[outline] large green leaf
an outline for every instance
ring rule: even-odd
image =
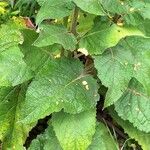
[[[1,140],[3,144],[3,150],[6,150],[10,149],[10,150],[14,149],[19,150],[23,150],[23,145],[25,141],[29,131],[31,128],[31,126],[25,126],[22,124],[18,123],[20,115],[20,109],[24,100],[26,90],[26,86],[21,86],[23,87],[5,88],[0,88],[0,127],[0,140]]]
[[[149,71],[150,73],[150,61],[149,63],[150,54],[149,47],[150,43],[150,39],[146,39],[138,37],[128,37],[126,40],[122,40],[116,47],[108,49],[108,50],[101,55],[99,56],[95,56],[95,66],[98,71],[98,76],[106,87],[108,87],[108,91],[106,96],[105,107],[110,105],[112,104],[119,99],[122,94],[126,89],[130,80],[132,77],[136,77],[144,86],[146,91],[147,91],[147,94],[150,93],[150,87],[149,89],[150,82],[149,75],[150,77]]]
[[[23,121],[27,123],[34,122],[34,121],[44,117],[47,115],[51,114],[53,112],[57,112],[61,110],[63,107],[65,112],[74,113],[79,113],[83,111],[88,110],[95,107],[96,103],[98,99],[97,88],[97,84],[95,80],[88,74],[84,71],[83,66],[78,60],[72,59],[67,59],[63,58],[65,59],[61,59],[51,60],[47,61],[44,66],[41,70],[37,75],[29,87],[26,96],[26,100],[24,106],[24,113],[22,117]]]
[[[55,44],[56,43],[60,44],[66,49],[74,50],[75,48],[75,44],[76,46],[77,41],[73,34],[72,33],[68,33],[67,29],[62,26],[50,25],[42,25],[41,28],[42,32],[41,30],[39,37],[35,42],[34,45],[40,47],[42,47]]]
[[[105,13],[99,1],[100,0],[73,0],[74,3],[83,10],[89,13],[97,15],[104,15]]]
[[[139,129],[139,130],[147,132],[150,132],[150,117],[149,113],[150,107],[150,97],[148,96],[147,95],[143,86],[143,85],[134,78],[130,81],[128,88],[126,90],[120,98],[115,104],[115,109],[118,113],[121,118],[125,120],[129,120],[133,125]]]
[[[58,19],[62,18],[66,16],[69,16],[73,8],[73,2],[72,4],[71,0],[62,0],[64,1],[60,0],[37,0],[38,2],[41,6],[40,10],[39,10],[37,15],[36,22],[38,24],[42,22],[43,20],[48,19]]]
[[[37,136],[37,138],[33,140],[29,148],[27,149],[30,150],[62,150],[62,149],[56,136],[54,130],[53,132],[53,128],[50,124],[43,134]]]
[[[77,114],[69,114],[65,113],[62,111],[53,115],[52,122],[53,127],[60,144],[64,150],[86,150],[89,145],[91,144],[92,138],[95,132],[96,118],[96,111],[94,110],[90,110]]]
[[[105,107],[106,107],[112,104],[119,99],[123,92],[126,88],[130,79],[131,79],[131,65],[127,65],[127,61],[130,56],[130,53],[126,51],[122,51],[122,50],[118,48],[117,51],[111,50],[111,49],[106,51],[103,55],[94,57],[95,61],[95,66],[98,71],[98,76],[102,82],[102,84],[109,88],[108,89],[106,96],[105,103]]]
[[[84,48],[87,49],[88,53],[94,55],[92,54],[98,55],[96,54],[101,54],[103,53],[105,49],[115,46],[121,39],[127,36],[132,36],[134,35],[143,36],[143,33],[137,29],[133,27],[121,27],[114,24],[110,26],[110,25],[106,24],[108,25],[100,25],[96,30],[94,29],[84,36],[80,41],[80,48]]]
[[[114,150],[119,150],[117,143],[116,143],[111,134],[109,130],[108,132],[108,129],[103,125],[105,124],[103,124],[99,122],[98,124],[97,122],[96,131],[93,137],[93,139],[91,144],[88,148],[87,150],[111,150],[109,149]]]
[[[127,121],[122,120],[117,114],[116,112],[112,112],[111,110],[111,114],[114,119],[119,124],[129,136],[137,141],[138,141],[138,142],[141,146],[143,150],[149,150],[150,146],[150,134],[148,133],[143,132],[134,127],[133,126],[132,124]]]

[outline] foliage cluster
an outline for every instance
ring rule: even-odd
[[[150,47],[150,0],[17,0],[19,1],[9,0],[9,2],[1,1],[0,4],[0,138],[3,150],[22,150],[26,147],[29,150],[107,150],[130,149],[137,149],[150,150]],[[32,141],[30,145],[24,145],[29,133],[40,119],[47,117],[49,115],[48,127]],[[119,137],[122,133],[125,138],[125,142],[120,145]],[[130,145],[128,141],[132,141]]]

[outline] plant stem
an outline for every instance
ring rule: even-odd
[[[63,18],[63,23],[66,28],[67,28],[68,24],[68,19],[69,17],[68,16]]]
[[[64,56],[65,51],[63,47],[62,46],[61,53],[61,57]]]
[[[66,16],[68,17],[64,17],[63,20],[63,24],[67,29],[68,23],[68,18],[70,17]],[[62,46],[61,52],[61,56],[64,56],[65,50]]]
[[[70,28],[71,33],[72,33],[76,36],[77,35],[76,28],[77,24],[78,14],[79,10],[77,6],[75,6],[75,7],[72,18],[71,29]]]

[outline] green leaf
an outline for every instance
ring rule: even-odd
[[[119,99],[123,92],[126,88],[130,79],[131,79],[131,67],[133,66],[127,65],[126,66],[127,62],[129,56],[130,58],[130,53],[123,51],[118,48],[118,51],[108,50],[102,55],[100,56],[95,56],[94,58],[95,66],[98,71],[98,76],[100,80],[101,80],[103,85],[104,85],[109,88],[108,89],[105,100],[105,107],[112,105],[113,103]],[[127,56],[127,61],[126,59]]]
[[[94,29],[83,37],[80,41],[80,45],[79,43],[80,48],[84,48],[88,50],[89,54],[93,55],[94,54],[96,55],[101,54],[103,53],[105,49],[115,46],[121,39],[127,36],[134,36],[132,35],[144,36],[142,32],[137,29],[133,27],[121,27],[114,24],[110,26],[110,25],[106,24],[108,25],[103,25],[99,26],[99,28]]]
[[[19,30],[20,28],[20,26],[12,22],[11,23],[6,25],[2,25],[2,26],[0,29],[1,34],[0,35],[0,86],[14,86],[28,80],[32,78],[33,74],[29,68],[27,66],[23,60],[23,56],[24,57],[20,50],[18,46],[18,44],[23,42],[23,38]]]
[[[33,140],[28,150],[62,150],[62,149],[56,136],[54,130],[53,132],[53,127],[49,124],[48,128],[47,128],[43,134],[37,136],[37,138]]]
[[[26,29],[27,30],[23,30],[22,33],[24,40],[23,44],[19,46],[21,47],[20,48],[22,52],[24,55],[24,60],[25,62],[30,68],[31,69],[35,72],[38,72],[39,70],[43,65],[50,57],[51,53],[49,52],[47,47],[41,48],[33,46],[33,42],[38,38],[38,34],[35,31]]]
[[[20,43],[23,43],[23,35],[22,37],[21,33],[18,28],[20,28],[20,26],[19,26],[13,22],[9,22],[8,24],[2,25],[1,24],[0,31],[0,52],[4,51],[5,50],[10,47],[15,46],[16,46]]]
[[[69,114],[65,113],[62,111],[58,113],[53,114],[52,123],[54,130],[59,141],[61,146],[62,146],[63,150],[86,150],[89,145],[91,144],[92,138],[95,132],[96,118],[96,111],[94,110],[91,110],[77,114]]]
[[[73,0],[74,3],[83,10],[89,13],[97,15],[104,15],[105,13],[99,1],[100,0]]]
[[[20,51],[18,47],[13,46],[13,47],[6,48],[8,49],[6,50],[1,52],[0,55],[0,86],[14,86],[19,84],[32,78],[33,74],[27,66],[23,60],[23,55]]]
[[[150,3],[148,2],[139,1],[135,0],[132,0],[131,4],[132,8],[132,10],[133,8],[135,12],[136,10],[136,13],[142,14],[140,15],[145,19],[150,19]]]
[[[24,122],[29,123],[33,122],[50,114],[53,112],[57,112],[61,110],[63,107],[65,112],[74,113],[79,113],[83,111],[88,110],[95,107],[98,97],[97,91],[98,89],[96,81],[92,76],[88,74],[84,71],[83,66],[78,60],[73,59],[69,59],[63,58],[65,59],[61,59],[51,60],[47,61],[44,66],[37,75],[29,87],[26,96],[26,100],[24,106],[24,113],[22,117],[23,121]]]
[[[149,29],[150,24],[150,20],[147,19],[143,21],[138,24],[137,27],[148,37],[150,37],[150,27]]]
[[[82,35],[81,36],[86,33],[90,30],[92,29],[90,28],[92,28],[94,24],[94,19],[97,17],[95,15],[87,14],[86,14],[82,12],[80,12],[79,15],[78,20],[78,24],[76,28],[78,33]]]
[[[109,130],[108,132],[108,130],[104,125],[104,124],[99,122],[98,124],[97,122],[96,131],[93,137],[93,139],[91,144],[88,148],[87,150],[111,150],[109,149],[115,150],[119,150],[117,143],[116,143],[111,134]]]
[[[35,46],[42,47],[52,45],[56,43],[61,44],[65,49],[70,50],[74,50],[76,45],[77,41],[73,34],[69,33],[68,33],[67,29],[62,26],[50,25],[42,25],[41,28],[42,32],[41,30],[39,37],[34,43]]]
[[[135,25],[136,25],[144,21],[144,19],[149,19],[150,17],[150,3],[145,1],[133,0],[132,1],[128,0],[124,1],[118,0],[110,0],[104,1],[106,0],[100,0],[101,4],[109,17],[115,17],[117,22],[119,18],[126,24]],[[116,15],[121,16],[117,19]]]
[[[38,12],[36,19],[36,23],[39,24],[44,20],[47,19],[60,19],[66,16],[69,16],[74,6],[72,2],[70,1],[72,0],[62,0],[64,1],[60,0],[37,0],[38,2],[41,6],[40,10]]]
[[[18,123],[20,116],[20,112],[25,95],[26,90],[26,86],[21,86],[23,87],[5,88],[0,88],[0,127],[0,140],[2,141],[3,149],[4,150],[12,149],[23,150],[23,145],[28,135],[29,130],[33,127],[33,125],[25,126],[22,124]]]
[[[149,46],[150,44],[149,39],[146,39],[138,37],[129,37],[124,40],[120,41],[120,42],[116,47],[108,49],[108,50],[101,55],[99,56],[95,56],[95,66],[98,71],[98,76],[102,82],[102,84],[109,88],[108,89],[106,96],[105,107],[109,106],[118,100],[126,89],[130,80],[132,77],[136,77],[144,86],[146,91],[147,91],[147,94],[150,93],[150,88],[148,88],[150,84],[149,75],[150,65],[149,61],[150,57]]]
[[[134,126],[138,128],[138,129],[147,133],[150,132],[150,117],[149,113],[150,107],[150,97],[145,93],[145,89],[144,89],[143,85],[134,78],[130,81],[130,82],[128,87],[121,97],[120,98],[115,104],[115,109],[120,117],[125,120],[129,120]]]
[[[104,9],[114,14],[116,13],[119,14],[126,14],[127,13],[129,9],[128,2],[124,1],[123,1],[119,0],[121,1],[115,0],[106,0],[108,1],[104,0],[100,0],[101,5],[105,8]]]
[[[111,114],[114,119],[115,120],[116,120],[119,125],[122,126],[122,127],[124,130],[129,136],[137,141],[138,141],[138,142],[141,146],[143,150],[149,150],[150,146],[150,134],[148,133],[143,132],[134,127],[133,126],[132,124],[127,121],[122,120],[117,114],[118,113],[114,112],[112,114],[112,110],[111,113]]]

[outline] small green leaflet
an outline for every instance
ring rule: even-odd
[[[61,147],[62,145],[63,150],[86,150],[89,145],[91,144],[92,140],[92,138],[95,132],[96,120],[96,111],[94,110],[90,110],[77,114],[69,114],[65,113],[62,111],[58,113],[53,114],[52,120],[52,124],[58,140],[59,140]]]
[[[52,45],[56,43],[59,44],[61,44],[65,49],[70,50],[74,50],[76,45],[77,41],[75,37],[72,33],[68,33],[67,29],[66,28],[62,26],[52,25],[42,25],[40,26],[42,31],[40,33],[39,37],[34,43],[34,45],[38,47],[42,47]]]
[[[30,85],[27,91],[26,98],[26,99],[23,110],[26,112],[22,115],[22,119],[24,123],[31,123],[52,113],[60,111],[63,107],[65,112],[71,113],[76,114],[74,113],[79,113],[83,111],[88,110],[95,107],[99,97],[97,93],[98,87],[95,79],[90,75],[86,73],[81,62],[77,60],[73,59],[70,59],[63,58],[55,60],[53,59],[46,62],[35,78]]]
[[[38,12],[36,19],[36,23],[39,24],[44,20],[47,19],[59,19],[70,15],[72,10],[74,7],[73,2],[72,4],[71,0],[62,0],[64,1],[60,0],[37,0],[37,1],[41,6],[40,10]]]

